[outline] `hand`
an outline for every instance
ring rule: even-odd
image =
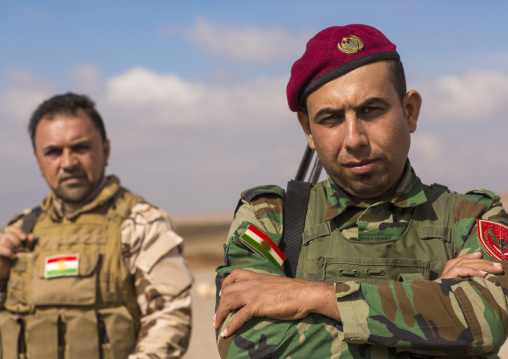
[[[479,252],[463,255],[448,261],[444,269],[440,279],[449,278],[455,278],[460,277],[464,278],[471,277],[485,277],[487,273],[497,274],[501,274],[503,271],[501,264],[499,263],[484,259],[481,259],[483,253]]]
[[[236,269],[223,281],[220,294],[221,299],[214,318],[214,327],[218,329],[231,311],[238,310],[226,329],[220,334],[224,337],[230,336],[252,317],[268,317],[273,319],[286,320],[302,319],[312,313],[322,314],[340,321],[340,314],[338,310],[333,284],[309,281],[253,272],[248,270]]]
[[[8,279],[12,260],[16,259],[16,251],[22,248],[32,248],[34,241],[34,237],[33,232],[27,235],[24,231],[17,227],[9,226],[1,236],[0,234],[0,280],[4,279]]]

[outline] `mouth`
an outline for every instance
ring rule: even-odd
[[[378,161],[375,159],[366,159],[368,160],[353,161],[345,162],[344,167],[348,169],[352,172],[356,174],[364,174],[373,171],[376,166]]]
[[[84,175],[80,174],[76,174],[74,175],[67,175],[62,177],[59,181],[60,183],[69,184],[73,184],[80,183],[85,177]]]

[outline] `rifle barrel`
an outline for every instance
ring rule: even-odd
[[[316,184],[318,181],[323,167],[321,162],[320,161],[319,157],[316,156],[316,157],[312,171],[309,178],[309,182],[313,184]]]
[[[311,162],[314,152],[311,148],[307,145],[301,162],[296,175],[295,178],[296,181],[304,181],[305,177],[306,174]]]

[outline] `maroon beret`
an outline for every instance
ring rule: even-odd
[[[321,31],[308,41],[305,52],[302,57],[293,64],[291,71],[291,76],[287,86],[287,97],[290,110],[296,112],[305,108],[304,104],[308,95],[322,85],[356,68],[372,62],[391,59],[400,59],[395,45],[378,30],[370,26],[358,24],[330,27]]]

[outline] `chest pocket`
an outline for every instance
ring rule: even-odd
[[[97,269],[100,259],[100,255],[98,251],[90,251],[78,253],[68,253],[45,251],[39,253],[34,259],[35,267],[34,276],[32,280],[31,299],[32,303],[36,306],[43,305],[77,305],[79,306],[95,304],[97,296]]]
[[[351,280],[358,280],[365,283],[377,283],[391,280],[398,281],[415,280],[419,279],[428,280],[430,276],[430,261],[418,259],[402,258],[347,258],[325,257],[319,257],[316,262],[317,268],[317,280],[320,281],[332,283]]]

